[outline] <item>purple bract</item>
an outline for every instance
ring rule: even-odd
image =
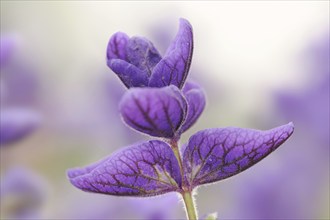
[[[148,142],[138,143],[122,150],[99,162],[84,168],[79,168],[68,170],[68,176],[72,184],[85,191],[122,196],[152,196],[178,190],[181,186],[181,178],[179,165],[169,145],[161,141],[154,140]]]
[[[114,195],[127,196],[151,196],[165,193],[173,191],[182,191],[182,178],[178,162],[170,146],[165,142],[153,140],[148,142],[139,143],[126,148],[99,162],[84,168],[75,168],[68,171],[68,175],[72,184],[85,191]],[[289,138],[293,131],[293,124],[291,123],[266,131],[261,131],[249,129],[235,128],[209,129],[198,132],[191,137],[182,157],[185,185],[185,187],[192,189],[199,185],[214,182],[234,175],[254,165],[273,151]]]
[[[254,165],[273,151],[289,138],[292,133],[294,128],[292,123],[287,124],[270,130],[264,131],[250,129],[234,128],[235,127],[207,129],[198,132],[191,137],[185,150],[183,156],[185,179],[188,185],[192,188],[196,186],[221,180],[237,174]]]
[[[124,33],[118,32],[112,36],[109,42],[107,50],[107,64],[118,76],[127,88],[134,87],[162,87],[172,85],[182,88],[188,74],[191,62],[193,50],[193,37],[192,28],[189,22],[184,19],[180,19],[180,28],[175,38],[162,58],[159,53],[152,43],[148,39],[140,37],[129,37]]]
[[[161,88],[135,88],[131,89],[125,94],[120,103],[120,112],[126,124],[139,131],[152,136],[168,138],[179,138],[180,134],[182,133],[192,126],[197,120],[201,114],[205,106],[205,96],[203,90],[195,83],[187,82],[182,92],[178,88],[173,85]]]

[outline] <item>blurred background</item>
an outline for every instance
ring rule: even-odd
[[[1,169],[1,181],[0,204],[1,218],[31,219],[185,219],[182,203],[174,193],[148,199],[121,198],[82,192],[72,186],[66,178],[66,169],[86,165],[102,158],[122,147],[148,137],[139,134],[124,126],[118,115],[118,103],[125,89],[113,72],[106,66],[105,51],[110,36],[117,31],[124,31],[130,36],[136,35],[148,37],[163,54],[178,29],[178,18],[183,17],[189,20],[193,26],[195,47],[190,77],[200,82],[207,94],[207,107],[197,123],[182,138],[182,144],[195,132],[205,128],[230,126],[268,129],[293,121],[296,127],[294,135],[278,150],[250,169],[236,176],[197,190],[197,204],[200,216],[217,211],[220,219],[329,219],[329,18],[329,1],[267,1],[171,2],[129,1],[125,2],[105,1],[1,1],[1,109],[1,145],[0,149]]]

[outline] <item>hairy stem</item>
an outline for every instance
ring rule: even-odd
[[[171,141],[171,147],[178,161],[182,178],[182,191],[181,193],[184,201],[185,209],[187,216],[189,220],[197,220],[197,214],[196,209],[193,198],[192,193],[190,189],[184,185],[184,175],[182,161],[177,141]]]
[[[183,168],[182,161],[179,150],[177,142],[175,141],[176,142],[171,142],[171,147],[174,153],[176,158],[177,158],[179,165],[181,173],[182,179],[183,181]]]
[[[189,220],[197,220],[197,215],[195,206],[193,196],[192,197],[192,192],[186,191],[187,192],[183,192],[182,194],[185,205],[187,216]]]

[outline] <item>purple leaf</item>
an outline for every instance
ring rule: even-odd
[[[133,128],[141,132],[148,134],[152,136],[168,138],[173,138],[180,127],[186,116],[187,107],[187,103],[179,89],[174,86],[167,86],[169,87],[157,88],[133,88],[127,91],[120,103],[120,111],[124,121]]]
[[[155,67],[151,76],[149,83],[149,87],[162,87],[170,85],[174,85],[182,89],[186,78],[188,74],[191,62],[193,50],[193,36],[192,27],[188,21],[184,19],[180,19],[180,25],[179,30],[175,38],[172,42],[169,48],[168,48],[164,57]]]
[[[156,140],[140,143],[125,148],[96,163],[84,168],[73,168],[68,171],[68,176],[72,184],[83,191],[122,196],[141,196],[139,197],[153,196],[179,190],[181,186],[181,176],[178,162],[173,152],[167,143]]]
[[[135,66],[129,63],[124,60],[116,59],[110,59],[112,60],[108,60],[108,65],[118,76],[127,88],[134,87],[142,87],[147,86],[148,82],[148,76],[146,71],[141,70]]]
[[[289,138],[294,129],[293,123],[289,123],[289,124],[265,131],[237,128],[232,127],[208,129],[198,132],[191,137],[183,155],[183,163],[186,183],[192,188],[202,184],[210,183],[224,179],[239,173],[255,164],[273,151]]]
[[[186,118],[180,130],[180,133],[182,133],[190,128],[197,120],[203,111],[206,103],[205,96],[203,89],[196,83],[189,81],[184,85],[183,92],[187,101],[188,106],[188,110]]]

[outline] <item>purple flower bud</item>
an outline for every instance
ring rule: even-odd
[[[111,37],[107,49],[107,65],[115,72],[125,85],[127,88],[134,87],[162,87],[172,85],[182,88],[188,74],[191,62],[193,49],[193,39],[192,28],[189,22],[184,19],[180,19],[180,27],[178,33],[166,52],[164,57],[162,58],[158,51],[150,41],[141,37],[134,37],[130,38],[124,33],[118,32]]]
[[[161,141],[154,140],[140,143],[125,148],[99,162],[84,168],[75,168],[68,171],[68,176],[72,184],[78,188],[85,191],[120,196],[138,196],[142,197],[158,195],[173,191],[178,191],[181,187],[181,176],[178,162],[173,152],[168,144]]]
[[[172,85],[167,87],[159,88],[134,88],[127,91],[120,103],[120,111],[124,121],[131,127],[139,131],[152,136],[168,138],[170,139],[177,138],[185,131],[191,127],[197,120],[205,107],[205,96],[203,91],[200,86],[194,83],[188,81],[182,92],[176,87]]]
[[[147,73],[148,76],[150,76],[155,65],[161,60],[161,55],[160,57],[159,53],[150,41],[144,38],[140,37],[134,37],[130,38],[127,44],[127,58],[130,63]]]
[[[224,179],[237,174],[252,166],[268,155],[288,139],[293,132],[294,128],[292,123],[265,131],[237,128],[232,127],[208,129],[198,132],[191,137],[183,155],[183,166],[185,177],[185,182],[191,189],[202,184],[210,183]]]
[[[0,144],[2,145],[9,144],[19,140],[23,138],[32,132],[38,126],[40,122],[40,118],[37,113],[30,110],[24,109],[7,109],[0,112]]]
[[[120,111],[125,122],[134,129],[152,136],[170,138],[174,137],[177,131],[185,119],[187,110],[187,104],[183,95],[177,87],[173,86],[167,86],[169,87],[157,88],[136,88],[128,90],[126,94],[123,97],[120,103]]]

